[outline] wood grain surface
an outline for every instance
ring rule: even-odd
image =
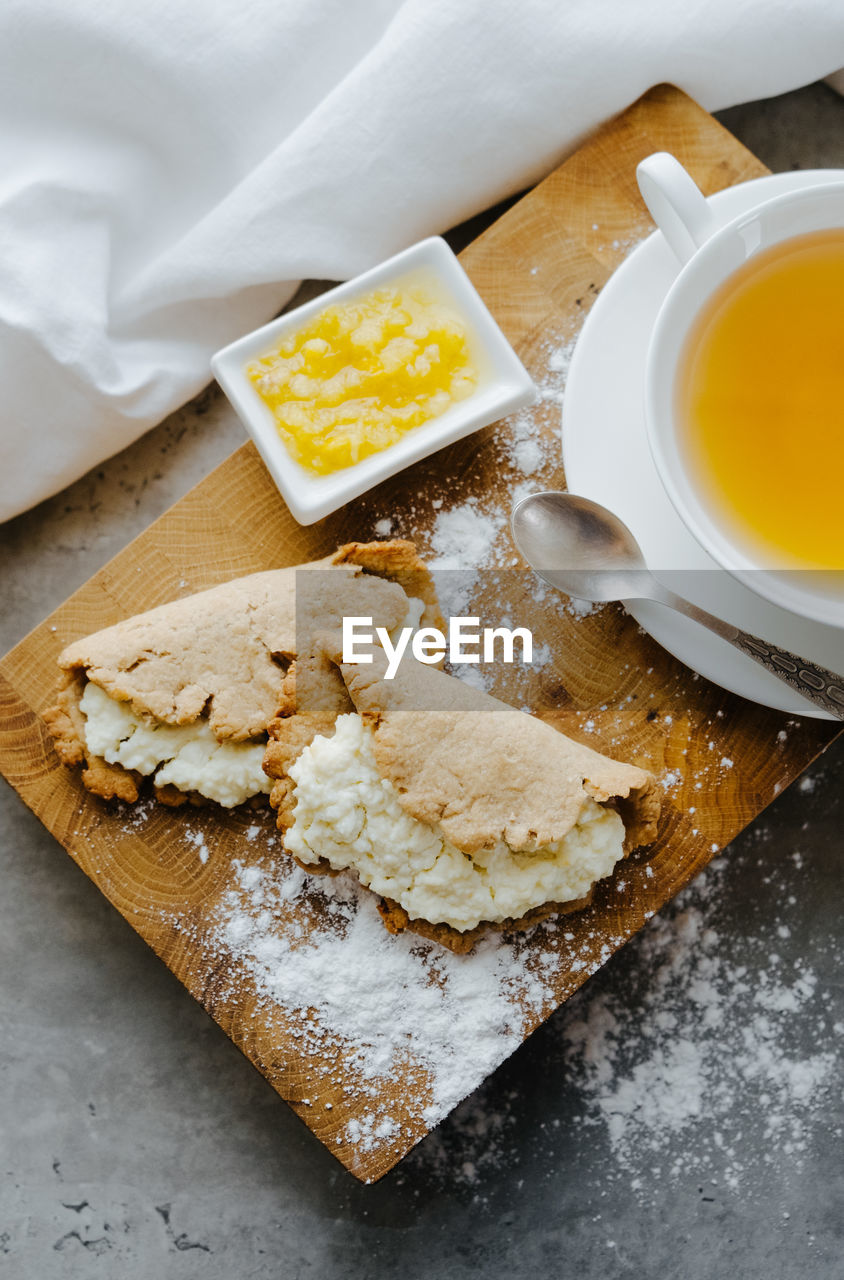
[[[240,449],[107,565],[0,663],[0,768],[22,798],[98,887],[317,1135],[359,1179],[374,1180],[389,1170],[428,1130],[412,1091],[425,1088],[424,1072],[381,1081],[376,1089],[397,1122],[390,1142],[354,1144],[348,1126],[374,1103],[352,1087],[356,1070],[341,1049],[309,1049],[283,1009],[266,1001],[211,939],[214,906],[231,885],[233,857],[247,865],[283,855],[270,848],[271,819],[248,811],[157,809],[136,819],[85,794],[77,777],[60,766],[39,714],[53,700],[59,652],[70,640],[163,602],[239,575],[314,558],[346,540],[373,537],[376,522],[391,517],[393,533],[416,538],[424,549],[439,510],[472,501],[486,514],[508,513],[518,476],[507,421],[442,451],[315,526],[301,529],[290,516],[251,444]],[[832,741],[839,729],[825,722],[794,720],[731,696],[695,676],[651,641],[619,607],[609,606],[586,616],[537,610],[536,625],[548,627],[554,662],[530,690],[531,708],[596,748],[648,765],[664,782],[665,802],[658,843],[601,885],[591,908],[566,920],[566,934],[538,931],[534,944],[548,955],[549,998],[523,1020],[525,1036],[691,878]],[[765,173],[763,166],[702,110],[675,89],[661,86],[610,123],[463,252],[464,265],[504,331],[539,382],[546,376],[549,351],[574,340],[589,306],[630,247],[653,229],[634,182],[636,162],[655,149],[672,150],[707,193]],[[545,467],[531,477],[537,488],[561,486],[558,397],[545,396],[532,412],[547,442]],[[503,524],[496,557],[502,567],[515,564]],[[480,1083],[467,1059],[466,1093]],[[214,856],[197,858],[198,839]]]

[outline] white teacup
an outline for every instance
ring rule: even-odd
[[[707,495],[682,448],[677,418],[678,378],[688,334],[711,297],[729,277],[755,255],[795,236],[844,227],[844,179],[778,195],[722,226],[689,174],[672,155],[662,152],[650,156],[637,167],[639,187],[650,212],[682,266],[660,310],[651,339],[646,370],[646,417],[650,448],[663,484],[682,521],[714,561],[763,597],[806,618],[844,627],[844,575],[795,571],[792,566],[763,563],[745,546],[740,545]]]

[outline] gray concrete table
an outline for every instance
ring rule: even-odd
[[[180,1278],[447,1276],[538,1274],[558,1276],[837,1278],[844,1273],[841,1067],[844,858],[842,780],[844,745],[840,742],[731,846],[706,875],[622,952],[394,1172],[373,1188],[358,1186],[315,1140],[3,783],[0,913],[0,1274],[35,1280],[63,1277]],[[4,651],[242,441],[242,432],[217,391],[209,390],[149,435],[53,499],[1,529],[3,550],[1,644]],[[773,169],[844,166],[844,103],[823,85],[723,113],[724,122]]]

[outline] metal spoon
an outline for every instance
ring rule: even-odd
[[[641,549],[627,526],[609,510],[586,498],[554,491],[531,495],[517,502],[512,513],[512,532],[518,550],[541,578],[568,595],[596,602],[647,598],[661,603],[696,621],[730,643],[810,701],[838,719],[844,720],[844,677],[756,637],[712,615],[665,587],[648,571]]]

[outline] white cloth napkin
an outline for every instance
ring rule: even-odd
[[[844,3],[832,0],[502,0],[146,0],[116,6],[88,0],[8,0],[0,9],[0,365],[4,401],[0,427],[0,519],[6,519],[62,487],[137,437],[208,382],[211,352],[276,313],[302,278],[347,278],[426,234],[441,231],[542,176],[589,130],[661,80],[677,84],[710,109],[775,94],[832,73],[844,63]]]

